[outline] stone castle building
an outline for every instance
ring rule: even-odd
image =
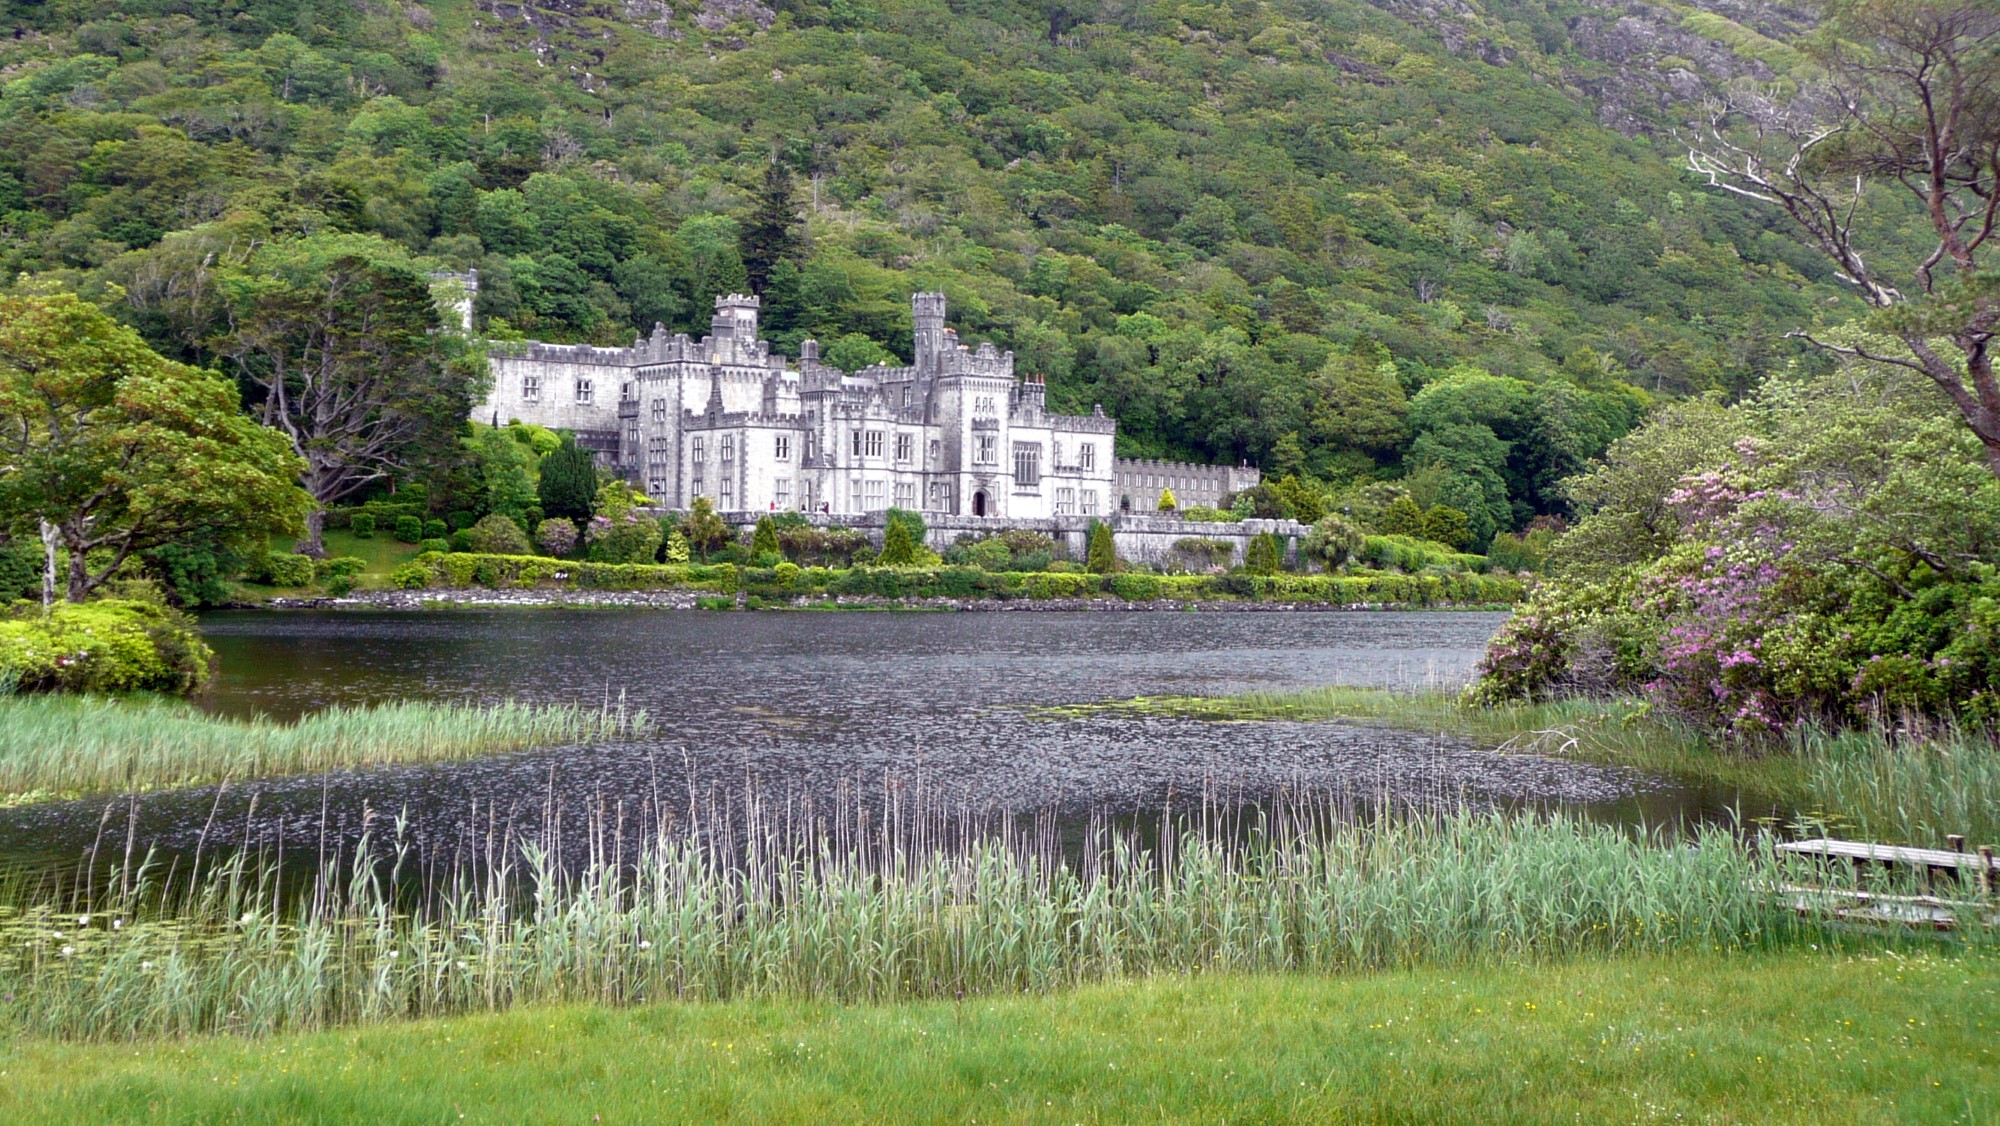
[[[534,343],[497,349],[491,356],[492,389],[473,417],[498,425],[513,419],[571,431],[607,465],[664,507],[685,508],[704,495],[722,512],[790,510],[858,516],[897,507],[944,515],[1029,520],[1154,512],[1163,489],[1171,488],[1180,505],[1219,504],[1225,495],[1258,482],[1254,469],[1114,459],[1115,422],[1098,409],[1086,416],[1047,411],[1042,379],[1016,374],[1013,355],[984,342],[972,348],[947,327],[943,294],[913,295],[914,363],[899,368],[881,365],[850,373],[821,363],[816,341],[804,341],[796,363],[774,353],[758,333],[759,297],[734,294],[716,298],[709,334],[697,340],[661,328],[625,349]]]

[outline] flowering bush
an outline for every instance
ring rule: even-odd
[[[1727,412],[1691,412],[1649,424],[1605,466],[1577,484],[1579,494],[1604,498],[1571,535],[1552,547],[1550,578],[1495,636],[1469,696],[1485,702],[1604,691],[1642,693],[1663,709],[1736,736],[1767,736],[1813,720],[1854,721],[1896,710],[1991,723],[2000,717],[2000,489],[1961,430],[1934,424],[1935,401],[1909,397],[1874,372],[1813,382],[1774,380],[1755,399]]]
[[[0,670],[15,688],[25,691],[94,692],[152,691],[185,694],[200,688],[207,681],[214,656],[187,618],[168,607],[146,602],[105,600],[80,604],[58,602],[45,614],[38,605],[27,607],[9,620],[0,620]]]
[[[558,557],[568,556],[574,549],[580,537],[576,524],[567,518],[551,517],[540,522],[536,530],[536,541],[546,554]]]

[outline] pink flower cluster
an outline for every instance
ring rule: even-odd
[[[1792,545],[1774,524],[1743,519],[1742,506],[1766,494],[1746,489],[1721,471],[1684,478],[1667,500],[1687,525],[1723,542],[1707,545],[1691,573],[1656,575],[1646,586],[1642,600],[1669,623],[1660,641],[1656,676],[1646,689],[1661,705],[1738,733],[1766,733],[1781,729],[1788,721],[1772,684],[1773,672],[1763,652],[1765,633],[1782,623],[1791,612],[1776,595]]]

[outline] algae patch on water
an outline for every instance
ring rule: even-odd
[[[1050,720],[1085,719],[1106,716],[1134,718],[1155,717],[1224,722],[1355,720],[1393,720],[1400,714],[1428,722],[1442,706],[1425,698],[1378,689],[1330,687],[1280,693],[1256,692],[1230,696],[1148,695],[1120,699],[1027,708],[1024,713],[1032,718]]]

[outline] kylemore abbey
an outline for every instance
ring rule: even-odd
[[[503,348],[492,355],[493,389],[474,417],[497,424],[512,419],[573,431],[603,462],[667,508],[683,508],[706,496],[723,512],[785,510],[860,516],[896,507],[945,515],[1022,520],[1155,512],[1165,489],[1182,505],[1213,505],[1259,481],[1256,469],[1114,458],[1115,421],[1102,412],[1069,416],[1047,410],[1042,379],[1016,373],[1014,356],[988,343],[967,345],[947,326],[943,293],[913,295],[914,363],[846,372],[821,362],[817,342],[806,340],[796,361],[772,352],[758,330],[759,297],[732,294],[716,298],[710,332],[698,340],[660,328],[625,349],[531,343]]]

